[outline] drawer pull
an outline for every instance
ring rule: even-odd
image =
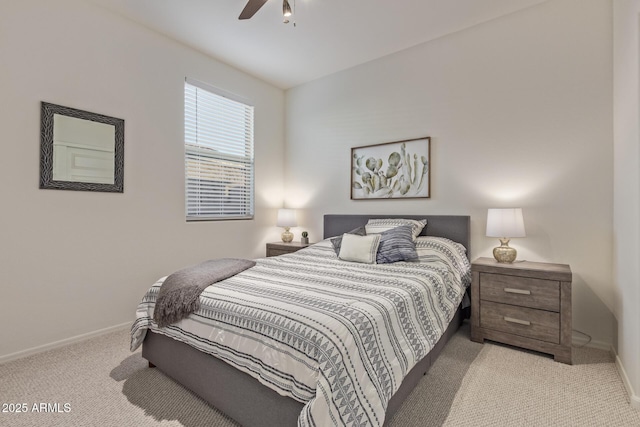
[[[525,290],[510,288],[504,288],[504,290],[506,293],[510,293],[526,295],[531,295],[531,291],[529,290]]]
[[[514,323],[522,325],[530,326],[532,322],[528,321],[522,320],[505,316],[504,319],[507,322]]]

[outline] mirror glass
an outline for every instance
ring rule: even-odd
[[[41,135],[41,171],[40,188],[91,191],[123,192],[124,140],[124,120],[85,111],[42,102]]]
[[[54,113],[53,146],[53,181],[62,181],[114,184],[115,126],[62,115]]]

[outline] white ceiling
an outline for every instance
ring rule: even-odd
[[[249,20],[237,20],[247,0],[89,0],[95,3],[281,88],[286,89],[460,30],[549,0],[295,0],[295,25],[282,23],[282,0],[270,0]]]

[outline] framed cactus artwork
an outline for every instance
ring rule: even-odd
[[[351,148],[351,200],[430,198],[430,137]]]

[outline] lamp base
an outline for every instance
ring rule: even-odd
[[[292,242],[294,235],[289,231],[289,227],[285,227],[285,231],[281,234],[281,238],[283,242],[288,243]]]
[[[508,245],[510,239],[506,238],[502,238],[504,239],[499,239],[501,243],[501,246],[493,248],[493,252],[494,258],[500,263],[513,263],[516,259],[517,255],[517,251],[513,248]]]

